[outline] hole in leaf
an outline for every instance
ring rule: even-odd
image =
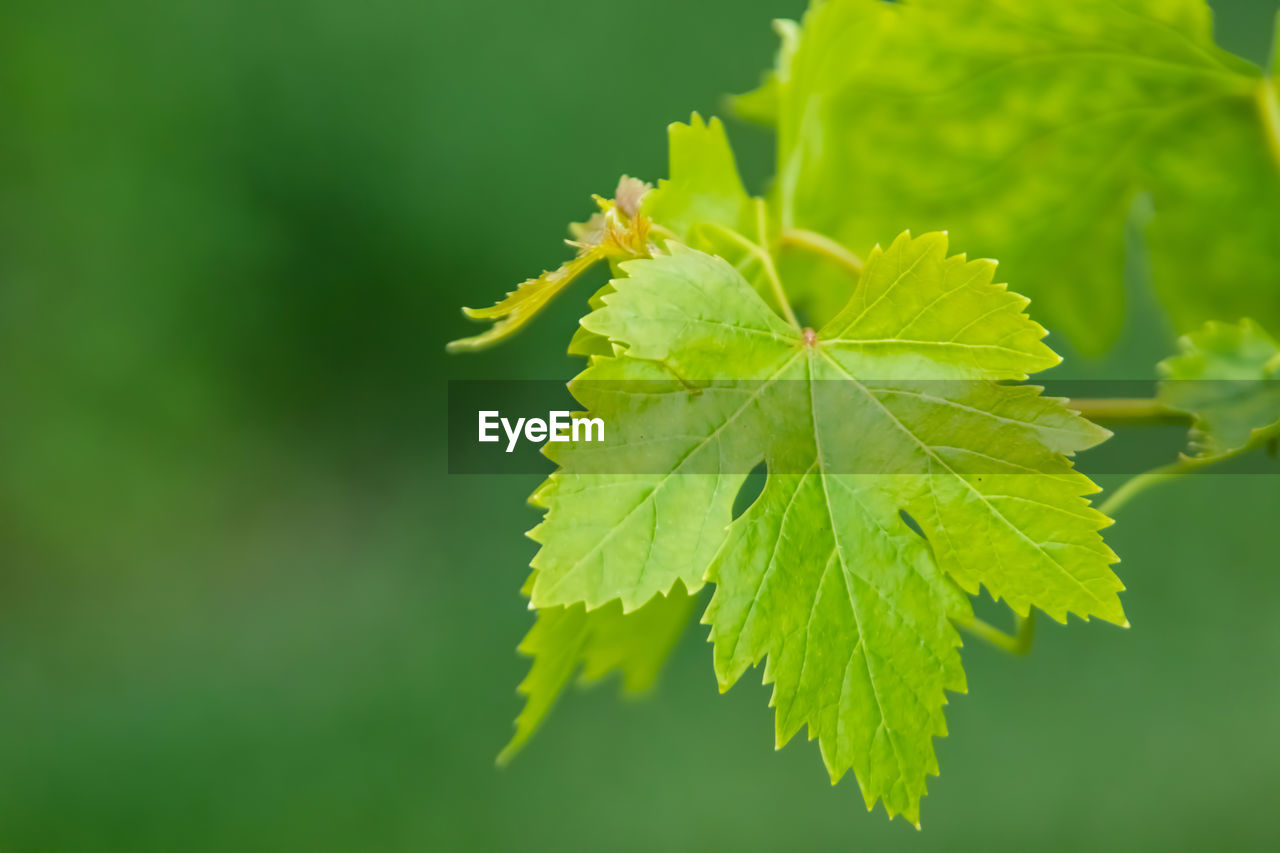
[[[767,464],[762,460],[748,474],[735,498],[732,511],[732,517],[736,520],[757,500],[763,490],[767,476]]]
[[[927,541],[927,537],[918,523],[911,515],[904,510],[899,510],[900,517],[907,526],[916,534]]]

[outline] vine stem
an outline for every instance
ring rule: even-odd
[[[1198,459],[1190,457],[1182,457],[1177,461],[1130,478],[1098,505],[1098,510],[1105,515],[1112,516],[1122,507],[1135,497],[1153,486],[1184,475],[1218,461],[1217,458],[1209,459]]]
[[[760,258],[766,274],[769,279],[776,298],[788,322],[798,330],[801,326],[782,285],[777,269],[770,252],[765,248],[768,244],[767,217],[764,199],[756,199],[756,219],[758,244],[761,248]]]
[[[799,330],[801,326],[784,290],[771,253],[766,249],[767,225],[763,200],[757,200],[757,227],[759,231],[761,243],[753,242],[736,230],[717,223],[708,223],[708,226],[715,229],[740,246],[760,263],[779,307],[789,324]]]
[[[1187,413],[1167,408],[1154,398],[1074,398],[1068,401],[1068,405],[1089,420],[1097,422],[1148,423],[1187,423],[1191,419]]]
[[[1015,634],[1009,634],[976,617],[970,617],[966,619],[953,619],[953,623],[961,630],[995,647],[1014,655],[1023,655],[1029,652],[1034,638],[1035,628],[1035,610],[1030,608],[1026,617],[1015,615],[1016,623]]]
[[[679,240],[679,236],[673,231],[655,222],[650,222],[649,227],[651,231],[661,235],[664,239],[671,240]]]
[[[1177,461],[1138,475],[1125,482],[1098,506],[1099,511],[1107,515],[1112,515],[1136,496],[1152,487],[1242,455],[1264,446],[1271,447],[1280,437],[1280,429],[1264,429],[1255,431],[1250,440],[1242,446],[1226,452],[1211,456],[1196,457],[1182,456]]]
[[[782,245],[805,249],[821,255],[835,262],[857,277],[861,275],[864,266],[861,258],[835,241],[819,233],[803,229],[787,229],[782,232],[781,240]]]
[[[1098,510],[1106,515],[1111,516],[1135,497],[1155,486],[1238,456],[1276,440],[1275,430],[1257,432],[1244,446],[1217,455],[1200,457],[1182,456],[1174,462],[1134,476],[1125,482],[1098,505]],[[1069,406],[1091,421],[1102,423],[1113,422],[1132,424],[1143,423],[1152,424],[1167,423],[1184,424],[1193,420],[1189,414],[1165,407],[1159,401],[1149,398],[1074,398],[1068,401]]]
[[[1256,98],[1270,152],[1278,167],[1280,167],[1280,97],[1278,97],[1276,83],[1270,78],[1264,77],[1260,82],[1256,91]]]

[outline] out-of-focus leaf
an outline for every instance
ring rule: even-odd
[[[849,245],[867,245],[907,229],[948,229],[957,242],[999,261],[1034,303],[1040,319],[1066,331],[1081,349],[1096,353],[1112,343],[1123,324],[1124,223],[1138,194],[1149,193],[1153,214],[1147,230],[1154,284],[1180,330],[1247,314],[1280,327],[1280,124],[1274,81],[1213,43],[1209,8],[1200,0],[906,0],[830,0],[812,5],[794,51],[784,51],[769,90],[778,104],[778,213],[783,228],[813,229]]]
[[[526,704],[516,720],[516,732],[497,758],[500,765],[509,762],[539,727],[570,680],[578,673],[583,685],[595,682],[616,671],[622,674],[622,690],[634,694],[650,689],[677,640],[689,624],[696,599],[679,588],[664,596],[658,596],[636,611],[625,615],[617,601],[589,612],[582,604],[538,610],[536,622],[519,646],[520,653],[533,658],[532,668],[517,690],[526,697]]]
[[[1280,434],[1280,349],[1275,340],[1253,322],[1247,319],[1235,324],[1211,323],[1179,340],[1179,354],[1163,361],[1159,366],[1162,377],[1158,398],[1167,407],[1193,415],[1191,451],[1198,457],[1220,456]]]

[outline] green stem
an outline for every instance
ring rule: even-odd
[[[1097,507],[1105,515],[1112,516],[1122,507],[1139,494],[1156,485],[1192,472],[1197,466],[1188,465],[1193,459],[1184,457],[1175,462],[1137,475],[1128,480],[1112,493]]]
[[[863,269],[863,262],[858,256],[835,241],[819,233],[803,229],[788,229],[783,231],[781,239],[782,245],[809,250],[828,258],[844,268],[856,278],[860,276]]]
[[[1091,421],[1100,422],[1145,423],[1186,423],[1190,421],[1190,416],[1183,412],[1167,408],[1155,399],[1149,398],[1074,398],[1069,401],[1069,406]]]
[[[1265,76],[1260,82],[1256,91],[1257,104],[1264,127],[1264,131],[1270,152],[1278,167],[1280,167],[1280,99],[1277,95],[1277,88],[1274,80]]]
[[[1260,447],[1267,446],[1280,435],[1280,430],[1274,429],[1257,430],[1246,444],[1238,448],[1212,456],[1198,457],[1181,457],[1177,461],[1138,475],[1125,482],[1098,506],[1099,511],[1110,516],[1138,495],[1152,487],[1242,455]]]
[[[771,255],[763,245],[755,243],[734,229],[715,223],[707,223],[707,227],[711,227],[725,235],[729,239],[740,246],[760,263],[767,278],[779,307],[787,321],[797,329],[801,328],[798,319],[787,298]],[[758,225],[762,230],[764,226],[762,219],[764,211],[762,200],[758,205]]]
[[[675,240],[679,241],[679,236],[671,230],[655,222],[650,222],[649,227],[651,231],[660,235],[665,239],[670,240]]]
[[[1187,414],[1168,409],[1153,398],[1072,398],[1067,405],[1088,419],[1095,422],[1152,423],[1185,422],[1188,418]],[[1101,503],[1098,508],[1104,514],[1111,515],[1134,497],[1153,486],[1188,473],[1208,463],[1183,456],[1178,461],[1135,476],[1124,483]]]
[[[1009,634],[976,617],[953,621],[957,628],[995,647],[1014,655],[1023,655],[1030,651],[1035,631],[1035,610],[1030,608],[1026,617],[1015,615],[1016,625],[1015,634]]]
[[[765,248],[768,244],[767,217],[766,205],[763,199],[756,199],[757,236],[758,244],[761,248],[761,259],[766,275],[769,279],[775,295],[788,322],[796,328],[800,329],[800,323],[785,293],[772,256],[769,251]]]

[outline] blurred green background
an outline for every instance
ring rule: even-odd
[[[447,476],[443,432],[446,377],[567,378],[576,367],[561,351],[588,285],[504,349],[448,360],[443,342],[472,330],[456,307],[488,302],[522,278],[563,258],[563,224],[589,212],[588,193],[610,191],[622,171],[652,179],[665,173],[665,125],[754,84],[774,52],[769,18],[800,14],[800,0],[493,3],[303,0],[201,2],[5,0],[0,26],[0,851],[1277,849],[1280,845],[1280,589],[1275,532],[1280,496],[1275,478],[1209,476],[1158,491],[1127,508],[1113,533],[1133,629],[1046,626],[1027,660],[971,645],[965,654],[972,694],[954,698],[921,833],[865,812],[852,778],[832,789],[814,747],[798,742],[775,754],[766,689],[746,683],[718,697],[703,629],[689,630],[654,697],[619,703],[612,689],[570,694],[519,761],[501,772],[492,765],[520,703],[513,690],[527,665],[513,652],[530,619],[517,592],[534,546],[520,535],[536,518],[524,503],[533,478]],[[1260,62],[1276,2],[1220,3],[1220,40]],[[1108,362],[1076,368],[1092,375],[1145,376],[1168,345],[1158,319],[1137,314],[1134,340]],[[769,170],[770,139],[740,125],[730,129],[756,187]]]

